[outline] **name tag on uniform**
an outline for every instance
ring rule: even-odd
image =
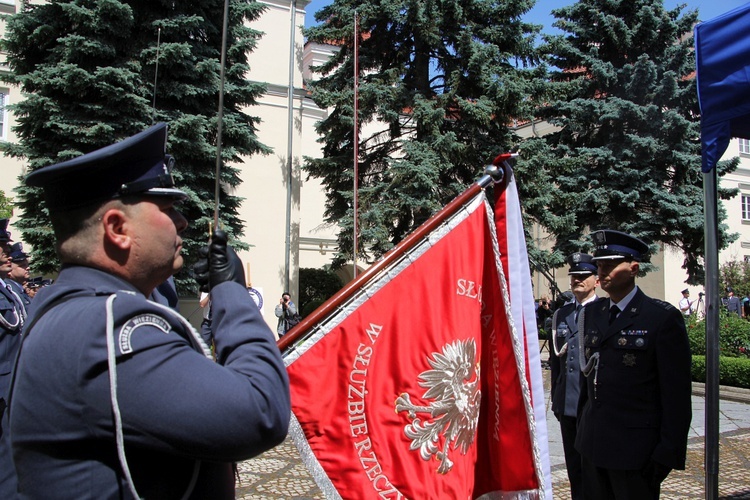
[[[633,336],[644,336],[648,334],[648,330],[623,330],[619,333],[622,335]]]

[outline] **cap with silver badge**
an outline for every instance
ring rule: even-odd
[[[186,198],[186,194],[175,187],[171,172],[174,162],[173,158],[166,154],[167,125],[159,122],[144,131],[116,143],[66,161],[39,169],[26,176],[26,185],[44,188],[45,201],[50,211],[65,211],[116,198],[141,195],[156,196],[167,196],[180,199]]]

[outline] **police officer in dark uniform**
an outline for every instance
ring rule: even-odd
[[[641,262],[648,254],[648,245],[627,233],[603,229],[592,234],[596,248],[594,253],[601,289],[609,294],[609,298],[600,299],[584,307],[581,321],[583,334],[582,371],[585,376],[586,390],[581,393],[579,420],[576,447],[582,456],[584,497],[594,499],[659,499],[660,486],[671,470],[685,468],[687,440],[691,418],[691,360],[685,324],[681,312],[669,303],[646,296],[634,283]]]
[[[199,281],[209,287],[214,301],[215,360],[190,323],[169,307],[150,299],[154,290],[182,266],[180,233],[188,224],[174,204],[187,195],[173,186],[170,157],[165,155],[166,125],[159,124],[123,141],[63,163],[40,169],[27,176],[26,184],[43,187],[63,266],[55,284],[42,289],[34,299],[34,309],[27,321],[9,407],[13,453],[22,498],[197,498],[234,499],[233,463],[254,456],[280,443],[286,436],[290,414],[288,379],[273,335],[252,301],[247,300],[243,268],[222,230],[216,231],[197,268]]]
[[[551,388],[552,410],[560,425],[567,472],[571,487],[571,498],[575,500],[583,499],[581,458],[575,447],[578,402],[580,393],[580,379],[578,317],[582,307],[597,298],[595,291],[598,282],[596,274],[598,269],[591,255],[577,252],[568,257],[570,285],[574,298],[556,310],[553,316],[553,326],[549,340],[552,347],[552,354],[549,361],[551,372]]]
[[[31,303],[31,299],[25,290],[24,285],[27,281],[29,277],[28,264],[28,255],[24,252],[22,242],[12,244],[10,256],[11,264],[11,270],[6,281],[7,284],[11,286],[12,290],[18,294],[24,306],[27,310]]]
[[[8,430],[8,417],[6,409],[12,368],[21,340],[21,332],[26,316],[26,311],[21,298],[13,289],[8,277],[12,268],[11,258],[12,248],[11,233],[7,230],[9,219],[0,219],[0,498],[15,498],[16,492],[16,477],[12,461],[11,446]]]

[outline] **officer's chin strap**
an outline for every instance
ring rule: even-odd
[[[122,423],[117,394],[116,358],[114,340],[114,324],[113,303],[116,298],[116,294],[111,294],[106,301],[106,308],[107,324],[106,329],[108,364],[108,369],[110,384],[110,397],[112,410],[115,422],[115,433],[118,458],[130,492],[136,498],[141,498],[137,493],[127,461],[125,453]],[[204,353],[210,360],[211,356],[210,350],[198,333],[187,321],[168,307],[154,302],[151,303],[167,311],[174,317],[178,317],[183,324],[188,326],[188,330],[201,347]],[[196,484],[201,462],[196,459],[191,480],[182,498],[188,499]]]
[[[568,345],[568,341],[565,342],[562,347],[558,351],[557,344],[557,322],[558,314],[560,309],[559,308],[554,311],[552,322],[552,337],[551,341],[553,348],[554,354],[558,357],[564,356],[567,351]]]

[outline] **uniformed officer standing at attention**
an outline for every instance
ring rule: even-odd
[[[31,301],[31,297],[26,293],[25,286],[29,278],[29,269],[28,255],[24,252],[22,242],[12,244],[11,249],[10,257],[11,265],[11,270],[7,277],[6,284],[10,285],[12,290],[17,293],[26,309],[30,306]]]
[[[21,298],[13,289],[9,283],[9,275],[12,269],[11,258],[12,249],[11,242],[11,233],[7,230],[9,219],[0,219],[0,498],[14,498],[16,490],[16,477],[13,466],[8,427],[7,403],[13,365],[21,340],[21,332],[26,315],[26,311]]]
[[[43,188],[63,266],[57,280],[34,298],[34,309],[27,322],[9,407],[12,443],[21,498],[119,499],[234,498],[233,462],[254,456],[280,443],[286,436],[290,414],[288,378],[273,335],[252,301],[247,300],[243,268],[222,231],[216,231],[198,269],[198,280],[209,285],[213,299],[216,363],[195,329],[170,307],[148,300],[154,290],[182,266],[180,233],[188,224],[174,204],[187,195],[174,187],[171,173],[172,159],[165,154],[166,125],[161,124],[113,145],[31,173],[25,183]]]
[[[592,260],[592,256],[584,253],[574,253],[568,257],[570,286],[574,298],[556,310],[553,316],[553,327],[549,338],[554,353],[550,357],[552,410],[560,425],[566,466],[571,488],[571,499],[578,500],[583,498],[581,462],[580,454],[575,449],[578,404],[580,392],[580,377],[578,319],[582,307],[596,299],[597,274],[597,266]]]
[[[672,469],[685,469],[687,439],[691,418],[691,360],[685,324],[681,312],[669,303],[646,296],[634,283],[640,264],[648,255],[648,246],[642,241],[628,234],[604,229],[593,234],[600,287],[610,295],[584,307],[582,320],[583,343],[581,366],[586,379],[586,390],[582,392],[576,447],[582,456],[584,497],[588,499],[659,499],[661,483]]]

